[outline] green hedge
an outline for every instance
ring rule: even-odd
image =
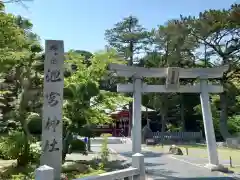
[[[28,120],[28,127],[31,134],[41,134],[42,130],[42,120],[40,116],[36,113],[37,114],[33,114],[29,115]]]
[[[70,151],[73,152],[83,152],[83,153],[87,151],[85,143],[81,140],[77,139],[75,139],[71,141],[70,147]]]

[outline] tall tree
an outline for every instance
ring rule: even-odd
[[[118,93],[114,92],[105,91],[100,89],[100,81],[103,77],[108,75],[107,69],[108,63],[118,62],[119,64],[119,60],[115,59],[115,53],[111,52],[103,53],[98,53],[94,54],[90,60],[91,64],[90,66],[84,63],[85,59],[83,56],[79,56],[79,53],[74,52],[70,52],[66,54],[66,62],[77,66],[76,70],[67,78],[65,78],[65,85],[64,94],[65,98],[64,107],[64,115],[68,122],[66,126],[66,132],[64,140],[64,146],[63,157],[65,157],[68,149],[69,142],[69,138],[73,132],[78,133],[82,136],[86,136],[90,137],[92,134],[84,134],[83,129],[90,128],[92,125],[108,123],[111,123],[111,117],[108,116],[105,111],[107,109],[111,110],[115,110],[119,102],[123,102],[128,103],[129,99]]]
[[[163,25],[159,26],[154,32],[154,38],[153,36],[155,48],[154,52],[148,53],[143,59],[143,63],[145,67],[164,67],[175,66],[184,68],[185,67],[189,67],[193,66],[194,59],[194,55],[192,51],[195,49],[195,45],[189,41],[189,36],[186,30],[180,26],[178,26],[177,20],[172,20]],[[183,102],[184,95],[165,94],[157,94],[153,95],[152,102],[151,104],[153,104],[160,109],[162,125],[162,131],[165,131],[165,126],[167,117],[169,109],[172,103],[174,102],[171,100],[174,99],[175,109],[176,109],[178,104],[176,100],[177,98],[180,103],[181,119],[183,127],[185,130],[184,124],[185,126],[184,109],[184,100]],[[160,84],[165,84],[165,79],[159,80],[149,80],[153,83]],[[176,96],[182,96],[180,101]],[[173,99],[173,95],[176,97]]]
[[[26,9],[28,9],[28,8],[25,3],[26,2],[33,1],[35,0],[2,0],[0,3],[0,5],[3,4],[16,3]]]
[[[231,99],[233,94],[229,92],[229,87],[233,85],[230,80],[234,76],[235,72],[239,71],[239,66],[240,38],[240,25],[239,21],[235,16],[240,14],[240,4],[233,4],[230,9],[224,10],[208,10],[200,13],[198,18],[194,17],[182,17],[181,20],[182,25],[188,29],[190,35],[195,38],[195,42],[197,42],[205,46],[205,48],[210,49],[209,53],[211,53],[211,58],[217,59],[211,62],[216,66],[223,65],[229,65],[229,70],[225,73],[221,82],[225,88],[224,92],[220,94],[221,109],[220,122],[220,130],[222,135],[225,139],[231,136],[227,128],[228,111],[228,107],[229,99]]]
[[[134,55],[138,54],[142,52],[143,49],[144,51],[149,43],[150,34],[144,27],[139,24],[139,20],[135,17],[134,16],[130,16],[123,19],[123,20],[119,22],[114,25],[114,28],[105,31],[105,37],[110,46],[116,49],[118,53],[121,53],[125,58],[128,62],[129,65],[133,65],[134,57]]]
[[[91,64],[90,60],[93,55],[91,52],[83,50],[76,50],[74,51],[84,57],[84,62],[89,66]]]
[[[194,44],[191,40],[190,42],[191,38],[185,28],[183,28],[179,25],[178,20],[170,20],[163,26],[159,26],[155,34],[155,41],[157,51],[162,54],[162,60],[163,62],[161,66],[164,67],[164,66],[171,67],[181,67],[179,68],[191,67],[194,65],[195,59],[193,52],[196,47],[195,42]],[[179,96],[178,101],[180,104],[180,117],[183,131],[184,129],[185,131],[185,119],[184,114],[185,110],[184,105],[184,94],[175,94],[175,96]],[[181,80],[181,84],[187,84],[188,82],[189,81],[183,80]],[[171,98],[173,94],[168,94],[169,98]],[[176,101],[176,105],[175,109],[176,108],[178,104]],[[167,113],[167,111],[164,112]]]
[[[134,62],[134,55],[140,54],[142,50],[143,52],[148,46],[149,42],[150,34],[143,26],[139,24],[139,20],[136,17],[132,16],[128,16],[121,21],[115,24],[113,28],[111,29],[106,30],[105,34],[105,38],[107,41],[110,47],[114,48],[120,54],[124,57],[124,59],[128,61],[128,66],[132,66]],[[129,103],[129,112],[133,113],[132,112],[132,103]]]
[[[4,72],[2,71],[7,70],[5,66],[9,66],[9,64],[14,63],[14,58],[7,58],[5,57],[10,57],[14,51],[20,49],[18,48],[22,48],[25,42],[25,37],[24,30],[19,27],[16,23],[16,17],[11,14],[6,13],[4,5],[0,2],[0,49],[0,72]]]
[[[38,60],[42,59],[42,56],[39,54],[42,50],[38,41],[37,37],[31,32],[32,24],[27,20],[20,17],[13,16],[12,14],[8,14],[4,12],[4,6],[1,6],[0,20],[1,24],[0,36],[1,40],[0,47],[0,57],[1,73],[0,75],[4,82],[10,83],[11,88],[5,87],[10,92],[12,96],[15,95],[13,99],[13,108],[11,114],[16,121],[21,125],[20,128],[24,135],[24,142],[23,146],[22,151],[17,158],[18,165],[26,165],[29,160],[30,137],[31,137],[27,124],[28,115],[33,111],[34,107],[34,101],[40,94],[36,95],[36,89],[40,87],[41,81],[39,75],[35,70],[34,65]]]

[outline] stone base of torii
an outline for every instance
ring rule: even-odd
[[[136,67],[117,64],[109,64],[109,70],[115,73],[116,76],[124,77],[128,77],[133,79],[133,83],[125,84],[118,84],[117,88],[118,92],[133,92],[132,132],[132,150],[133,154],[137,153],[141,153],[141,129],[142,131],[141,122],[141,113],[142,93],[152,92],[167,93],[171,93],[175,92],[182,93],[200,93],[201,106],[202,110],[203,120],[208,153],[208,159],[209,161],[206,167],[212,170],[224,171],[224,172],[228,169],[219,164],[216,141],[215,136],[209,97],[209,93],[219,93],[223,92],[223,87],[220,85],[212,85],[208,84],[208,79],[220,78],[223,74],[228,68],[227,66],[218,67],[214,68],[190,68],[188,69],[171,67],[167,68],[150,68]],[[150,77],[159,78],[166,78],[166,82],[165,85],[148,85],[142,82],[144,77],[152,78]],[[196,78],[200,80],[199,84],[191,85],[180,85],[179,80],[181,77],[186,79],[191,78]]]

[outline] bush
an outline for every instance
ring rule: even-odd
[[[35,142],[37,143],[32,143],[30,146],[30,154],[31,162],[34,162],[39,163],[40,161],[41,151],[42,153],[41,148],[41,142]]]
[[[3,119],[0,123],[0,131],[1,135],[3,132],[3,134],[7,133],[12,130],[17,129],[18,125],[17,122],[11,119],[7,120]]]
[[[8,136],[4,137],[1,138],[0,146],[0,150],[1,158],[7,160],[13,159],[17,159],[21,153],[23,149],[24,139],[24,134],[20,132],[10,132]]]
[[[109,156],[109,152],[110,154],[107,144],[107,137],[105,137],[103,142],[102,145],[100,154],[102,162],[102,165],[100,166],[104,166],[103,167],[107,164]]]
[[[79,129],[76,130],[78,131],[74,133],[76,133],[80,136],[87,137],[95,137],[95,133],[96,134],[93,130],[93,127],[90,125],[85,125],[83,126]]]
[[[77,139],[73,139],[70,144],[70,146],[71,152],[75,152],[73,151],[78,152],[83,152],[81,153],[86,154],[87,150],[86,148],[86,144],[81,140]]]
[[[38,116],[40,115],[36,113],[32,113],[27,117],[28,127],[28,128],[31,134],[41,134],[42,132],[42,120],[40,116]]]
[[[21,132],[15,131],[10,133],[8,134],[10,135],[1,138],[0,141],[0,158],[6,160],[11,160],[19,158],[23,151],[24,145],[24,134]],[[41,149],[40,144],[31,144],[30,147],[30,157],[29,157],[31,162],[38,162],[41,154]],[[34,139],[31,140],[34,142]]]
[[[236,115],[231,117],[228,119],[228,125],[230,133],[235,135],[236,134],[240,132],[240,115]]]

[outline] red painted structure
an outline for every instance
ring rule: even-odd
[[[116,137],[125,136],[129,136],[130,134],[129,135],[130,129],[129,131],[130,125],[130,114],[128,110],[120,110],[122,111],[117,111],[113,112],[110,114],[113,119],[114,120],[112,124],[100,125],[99,124],[95,130],[95,131],[101,133],[108,133],[112,134],[112,136]]]
[[[109,115],[112,117],[113,121],[113,123],[111,124],[100,125],[96,127],[95,132],[97,132],[97,134],[108,133],[112,134],[112,136],[117,137],[126,136],[130,136],[131,134],[131,115],[129,112],[128,108],[125,106],[121,108],[118,108],[115,112],[111,112]],[[153,110],[142,106],[142,124],[145,118],[146,119],[151,119],[151,114],[156,112]]]
[[[130,136],[129,132],[130,128],[131,121],[130,114],[128,110],[121,110],[123,111],[118,111],[111,113],[112,118],[115,120],[114,126],[115,125],[112,135],[118,137],[123,135],[126,136]]]

